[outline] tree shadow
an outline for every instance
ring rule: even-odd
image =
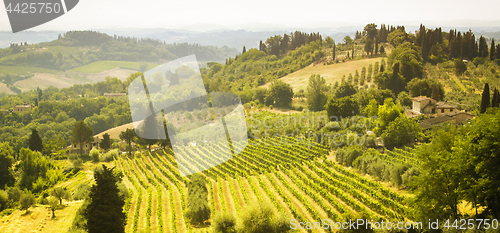
[[[30,210],[26,210],[26,212],[20,215],[22,216],[26,216],[32,213],[31,212]]]

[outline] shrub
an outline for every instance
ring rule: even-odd
[[[112,149],[114,150],[111,150],[101,155],[101,159],[100,160],[104,162],[109,162],[113,161],[113,158],[118,156],[119,154],[118,150],[116,149]]]
[[[234,216],[228,213],[224,212],[223,213],[219,213],[215,215],[212,221],[212,225],[213,231],[215,233],[232,233],[236,232],[236,220]]]
[[[92,150],[90,152],[90,156],[93,162],[99,162],[99,158],[100,154],[98,150],[96,148],[92,148]]]
[[[9,197],[7,192],[3,190],[0,190],[0,211],[2,211],[7,208],[7,204],[8,204]]]
[[[73,194],[73,199],[76,200],[82,200],[86,198],[86,197],[90,191],[91,186],[85,183],[83,183],[79,185],[77,189]]]

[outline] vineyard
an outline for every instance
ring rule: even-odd
[[[273,204],[276,209],[299,221],[319,221],[324,218],[336,221],[362,217],[377,220],[404,220],[407,207],[403,203],[404,197],[383,187],[378,183],[365,178],[330,161],[326,160],[328,151],[323,146],[316,144],[308,147],[306,143],[295,138],[289,137],[286,144],[275,143],[262,140],[251,141],[248,145],[241,143],[233,143],[234,148],[244,149],[240,154],[223,163],[202,172],[208,179],[209,201],[212,213],[227,212],[239,216],[248,204],[266,200]],[[132,194],[126,202],[127,221],[126,232],[203,232],[210,231],[210,225],[198,226],[191,226],[183,214],[186,209],[186,202],[188,177],[180,177],[179,169],[194,169],[198,166],[204,166],[203,161],[209,162],[219,154],[224,154],[221,144],[211,144],[207,146],[186,146],[182,151],[182,158],[191,160],[182,167],[178,168],[175,157],[172,152],[159,149],[153,152],[144,151],[131,155],[118,156],[115,160],[117,167],[124,172],[124,182],[131,190]],[[324,230],[314,230],[320,232]]]

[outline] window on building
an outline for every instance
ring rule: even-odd
[[[445,109],[441,109],[441,113],[444,113],[445,111]]]

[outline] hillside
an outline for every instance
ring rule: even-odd
[[[289,84],[293,87],[294,91],[304,90],[305,91],[309,81],[309,77],[314,74],[318,74],[325,78],[327,84],[334,85],[335,82],[341,82],[343,77],[347,78],[348,74],[353,74],[356,70],[361,71],[362,67],[367,67],[376,63],[374,62],[379,62],[384,58],[379,57],[373,58],[349,61],[327,65],[321,63],[317,64],[312,64],[304,68],[289,74],[279,79],[284,82]],[[266,88],[271,84],[269,83],[261,86]]]
[[[149,39],[111,36],[102,33],[87,31],[71,31],[61,35],[57,40],[35,44],[19,43],[12,43],[9,48],[0,49],[0,83],[5,84],[7,88],[0,86],[0,92],[11,94],[35,89],[39,87],[43,89],[52,86],[60,88],[69,87],[75,84],[95,83],[104,80],[106,76],[115,77],[124,80],[130,73],[146,70],[166,61],[196,53],[199,63],[204,66],[208,62],[222,62],[229,57],[239,53],[236,49],[226,47],[202,46],[195,44],[165,44],[161,41]]]

